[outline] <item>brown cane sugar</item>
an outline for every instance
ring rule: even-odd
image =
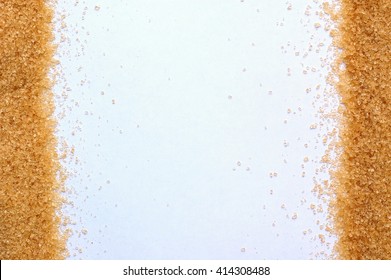
[[[60,168],[56,148],[55,128],[56,123],[52,116],[54,106],[49,71],[53,64],[52,25],[53,10],[46,0],[1,0],[0,5],[0,259],[61,259],[65,257],[66,251],[66,240],[60,228],[61,220],[59,212],[61,204],[61,197],[59,193],[61,185],[59,177]]]
[[[345,259],[391,259],[391,23],[391,0],[341,0],[337,19],[338,31],[334,33],[336,47],[340,49],[338,71],[338,81],[336,86],[341,98],[340,144],[341,152],[338,158],[337,169],[333,175],[334,195],[331,209],[334,222],[334,229],[337,235],[336,252],[338,258]]]

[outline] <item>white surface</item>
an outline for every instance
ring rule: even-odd
[[[324,250],[318,238],[316,221],[324,219],[322,215],[314,216],[308,205],[317,201],[311,191],[317,162],[325,149],[319,142],[318,131],[308,129],[316,121],[317,107],[312,105],[316,94],[323,90],[325,69],[320,70],[320,58],[324,53],[324,48],[318,55],[314,50],[304,57],[310,43],[328,41],[324,33],[313,28],[313,18],[303,15],[307,5],[312,4],[311,14],[318,8],[310,1],[292,1],[292,11],[286,1],[174,0],[85,1],[77,4],[62,0],[57,9],[65,12],[68,29],[63,30],[67,38],[60,49],[68,93],[66,117],[60,122],[60,132],[75,149],[75,153],[80,161],[77,165],[69,164],[78,171],[68,182],[79,194],[72,196],[75,207],[67,210],[77,223],[75,230],[88,229],[88,235],[75,235],[70,239],[71,258],[104,259],[307,259]],[[317,67],[317,71],[303,76],[303,67]],[[83,248],[82,254],[72,255],[77,248]],[[317,84],[322,84],[319,92],[314,91]],[[302,235],[308,229],[312,229],[312,234]],[[277,177],[270,178],[271,173],[277,172]],[[302,163],[307,155],[310,162]],[[306,176],[302,177],[304,163]]]

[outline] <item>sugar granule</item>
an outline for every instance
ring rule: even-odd
[[[335,249],[338,258],[345,259],[391,259],[391,75],[391,26],[389,22],[391,15],[391,6],[389,1],[370,0],[366,1],[356,0],[341,0],[337,20],[337,32],[333,32],[335,45],[340,51],[334,71],[337,72],[338,80],[336,87],[341,99],[340,111],[341,113],[339,141],[342,151],[338,158],[336,170],[333,175],[333,182],[332,186],[334,194],[331,208],[337,241]]]
[[[66,238],[60,227],[62,221],[59,213],[61,204],[61,198],[60,193],[61,183],[58,175],[60,170],[58,155],[56,151],[56,139],[54,133],[56,122],[52,116],[54,108],[53,97],[51,90],[52,82],[49,76],[49,71],[53,65],[53,56],[55,48],[52,43],[53,38],[52,27],[53,9],[47,1],[41,0],[9,0],[0,2],[0,93],[1,97],[0,110],[0,259],[63,259],[66,255]]]

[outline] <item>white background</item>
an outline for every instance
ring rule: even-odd
[[[59,125],[59,133],[75,151],[75,157],[69,157],[66,165],[72,174],[67,183],[73,192],[67,195],[74,204],[64,209],[74,222],[74,233],[69,242],[70,258],[97,259],[298,259],[323,258],[322,252],[329,253],[333,238],[325,238],[330,246],[321,243],[319,225],[324,224],[327,209],[315,215],[311,207],[320,203],[312,191],[315,180],[327,175],[315,173],[325,149],[322,140],[323,131],[317,114],[322,98],[327,68],[321,68],[321,58],[325,56],[330,40],[322,28],[316,29],[320,1],[222,0],[154,0],[70,1],[60,0],[57,9],[58,13],[66,15],[60,33],[63,37],[58,56],[62,64],[63,78],[55,91],[59,97],[64,91],[68,96],[65,101],[59,101],[59,111],[66,112]],[[309,129],[314,123],[318,129]]]

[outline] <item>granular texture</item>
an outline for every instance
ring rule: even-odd
[[[54,105],[49,72],[53,64],[52,25],[53,10],[45,0],[1,0],[0,5],[0,259],[60,259],[65,257],[66,242],[60,229],[61,219],[59,213],[61,202],[59,192],[60,182],[58,158],[56,151],[56,140],[54,133],[56,123],[52,117]]]
[[[336,45],[340,50],[340,59],[337,88],[341,98],[341,122],[339,143],[342,151],[339,157],[338,168],[334,175],[334,190],[335,198],[332,205],[334,221],[334,225],[338,239],[335,247],[338,259],[391,259],[391,0],[340,0],[338,29],[336,33]]]

